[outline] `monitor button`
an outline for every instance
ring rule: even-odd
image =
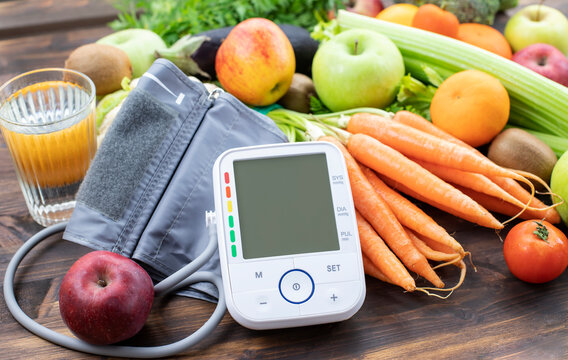
[[[295,304],[299,304],[305,302],[310,299],[314,292],[314,282],[311,276],[306,271],[299,269],[293,269],[286,272],[281,278],[279,284],[279,289],[282,296],[288,302]]]
[[[241,314],[245,317],[259,321],[279,320],[284,319],[299,317],[299,306],[285,301],[281,296],[278,290],[274,288],[270,290],[262,290],[237,293],[232,295],[235,308]]]
[[[332,283],[358,280],[361,276],[360,265],[356,253],[352,252],[353,253],[343,253],[330,255],[310,256],[299,257],[294,258],[294,266],[297,268],[305,269],[305,271],[311,274],[317,284],[326,283]]]
[[[333,284],[319,284],[311,300],[310,301],[300,305],[300,313],[302,316],[317,315],[325,313],[341,312],[352,307],[356,304],[362,293],[362,283],[359,281],[350,281]]]
[[[257,261],[229,264],[229,270],[231,286],[233,292],[243,292],[259,290],[277,290],[279,282],[283,273],[293,267],[293,263],[292,259],[285,259],[283,260],[273,260],[269,262],[265,261]]]

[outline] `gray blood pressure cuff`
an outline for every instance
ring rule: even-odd
[[[269,118],[249,108],[227,93],[221,92],[212,96],[200,82],[192,81],[169,61],[161,59],[156,61],[128,96],[102,142],[77,195],[77,204],[63,236],[67,240],[98,250],[112,251],[134,259],[143,265],[156,283],[193,260],[204,250],[209,241],[205,221],[205,211],[214,209],[212,167],[218,155],[230,148],[253,145],[286,142],[286,137]],[[212,301],[218,296],[217,290],[210,283],[199,283],[183,290],[182,294]],[[218,253],[201,269],[220,274]]]

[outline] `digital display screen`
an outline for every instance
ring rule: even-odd
[[[305,253],[339,250],[339,244],[331,192],[326,155],[322,154],[300,155],[233,161],[235,186],[238,204],[238,212],[241,237],[243,258],[248,259]]]

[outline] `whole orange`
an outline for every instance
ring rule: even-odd
[[[512,59],[512,52],[511,47],[503,34],[494,28],[488,25],[476,23],[461,23],[459,27],[457,39],[484,49],[502,56],[508,59]]]
[[[433,4],[424,4],[419,7],[412,21],[412,26],[418,28],[444,35],[449,37],[456,38],[458,34],[459,22],[458,18],[454,14],[439,7]]]
[[[383,9],[376,17],[376,18],[381,20],[400,24],[402,25],[411,26],[414,17],[419,8],[416,5],[404,3],[394,4]]]
[[[472,146],[477,147],[485,144],[492,140],[506,125],[510,110],[510,100],[507,91],[497,78],[478,70],[465,70],[449,77],[441,84],[435,93],[430,106],[431,119],[433,124]]]
[[[272,21],[262,18],[250,18],[236,25],[231,31],[218,49],[215,61],[215,68],[218,79],[224,89],[246,104],[254,106],[264,106],[274,103],[288,91],[295,71],[295,56],[293,48],[289,40],[282,30]]]

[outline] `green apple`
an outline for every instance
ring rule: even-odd
[[[315,88],[320,99],[331,111],[339,111],[359,107],[371,107],[382,108],[390,104],[394,99],[405,70],[402,56],[395,44],[384,35],[369,30],[349,29],[320,45],[314,57],[312,67],[312,75]]]
[[[568,225],[568,156],[568,151],[561,156],[555,165],[552,172],[551,177],[550,185],[552,192],[558,195],[558,196],[565,201],[556,208],[561,217],[564,224]],[[559,199],[555,199],[555,202],[562,201]]]
[[[568,54],[568,20],[564,14],[558,10],[548,6],[542,5],[531,5],[525,7],[520,10],[510,18],[506,25],[504,33],[514,52],[516,52],[532,44],[539,43],[544,43],[552,45],[558,49],[564,54]]]
[[[155,60],[155,51],[163,49],[167,47],[162,38],[151,30],[143,29],[126,29],[108,35],[98,40],[97,43],[116,46],[126,52],[130,60],[132,67],[132,74],[133,78],[140,77],[152,64]]]

